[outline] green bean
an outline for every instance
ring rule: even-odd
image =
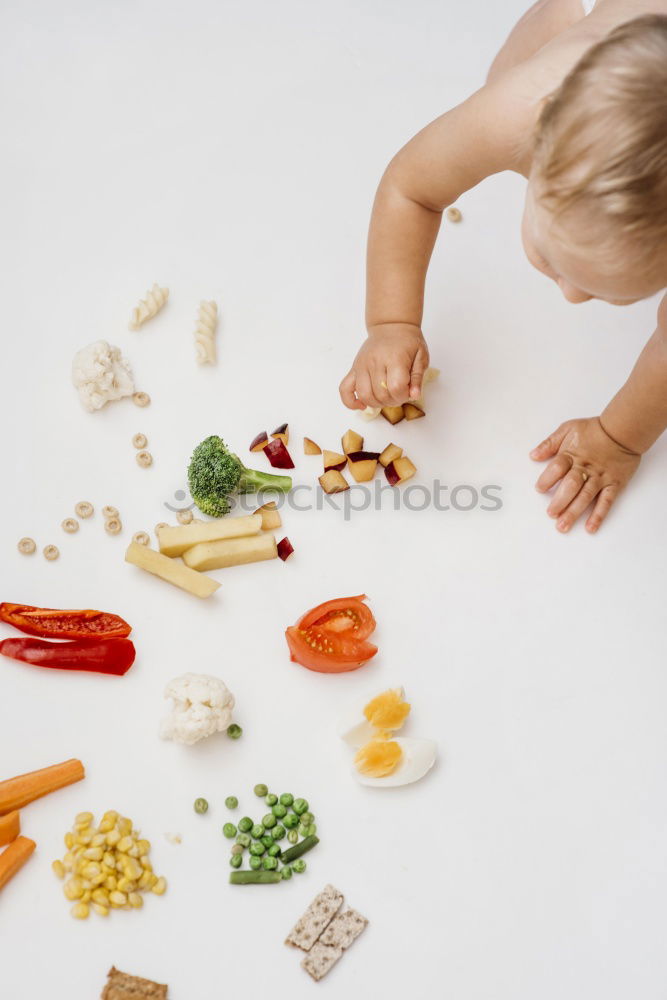
[[[251,839],[249,834],[241,832],[237,836],[236,843],[241,845],[245,848],[249,848],[251,843]]]
[[[319,842],[318,836],[310,836],[285,851],[282,857],[285,864],[290,863],[315,847]]]
[[[295,813],[300,816],[308,810],[308,801],[302,798],[297,798],[294,802],[292,806]]]
[[[284,866],[280,872],[281,878],[286,881],[292,877],[292,870],[290,866]]]
[[[265,797],[266,804],[269,806],[275,805],[278,801],[278,797],[272,793],[268,793]]]
[[[241,866],[243,859],[241,854],[233,854],[230,858],[230,865],[235,868],[239,868]]]
[[[231,823],[225,823],[222,829],[224,836],[230,839],[236,836],[237,832],[236,826]]]
[[[249,864],[251,869],[256,871],[261,868],[262,863],[261,858],[257,856],[251,855],[249,858]]]
[[[254,786],[254,794],[259,797],[265,797],[268,793],[268,787],[264,784],[258,784]]]
[[[248,871],[234,872],[230,873],[230,883],[235,885],[254,884],[274,884],[283,881],[280,873],[276,871],[264,870],[262,871]]]
[[[242,734],[242,729],[239,725],[235,724],[231,724],[227,729],[227,733],[228,737],[235,740],[239,738]]]
[[[274,840],[277,841],[282,839],[285,837],[286,833],[285,827],[279,824],[272,830],[271,834]]]
[[[299,817],[295,814],[293,812],[289,812],[283,819],[283,823],[285,827],[291,830],[297,827],[299,823]]]
[[[238,798],[234,796],[230,796],[225,799],[225,805],[228,809],[233,810],[238,807]]]
[[[263,868],[267,871],[276,869],[278,864],[277,860],[275,856],[267,856],[262,859],[262,864]]]
[[[284,793],[280,795],[279,800],[282,805],[289,807],[294,803],[294,797],[289,793]]]
[[[271,813],[264,815],[262,823],[266,829],[270,829],[277,825],[277,820],[275,816]]]
[[[260,857],[264,854],[265,848],[261,841],[257,840],[252,843],[249,848],[250,855]]]
[[[204,814],[208,811],[209,805],[207,800],[203,798],[197,798],[194,803],[194,809],[196,813],[200,814]]]
[[[287,838],[290,844],[296,844],[299,839],[298,831],[293,829],[287,833]]]
[[[302,859],[297,859],[292,865],[293,871],[297,873],[301,873],[305,871],[307,866],[306,862]]]
[[[269,847],[267,852],[269,856],[273,857],[277,857],[281,855],[281,850],[280,845],[275,842]]]
[[[240,819],[238,823],[238,828],[241,832],[246,833],[251,832],[253,825],[253,820],[246,816]]]
[[[264,835],[265,829],[262,824],[254,824],[250,832],[252,837],[257,840],[258,840]]]

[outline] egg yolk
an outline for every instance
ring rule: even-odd
[[[403,699],[400,689],[390,689],[373,698],[364,708],[364,714],[367,720],[375,729],[395,731],[401,728],[412,706]]]
[[[381,778],[393,773],[400,763],[403,755],[401,748],[396,741],[381,739],[373,739],[358,750],[354,760],[357,770],[362,774],[372,777]]]

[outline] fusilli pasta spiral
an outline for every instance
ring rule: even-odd
[[[215,301],[202,301],[199,307],[197,325],[194,333],[196,357],[199,364],[214,364],[216,360],[215,332],[218,320],[218,308]]]
[[[161,288],[156,282],[147,293],[145,299],[140,300],[138,306],[133,309],[130,319],[129,328],[133,330],[137,330],[148,320],[157,314],[167,301],[169,294],[169,288]]]

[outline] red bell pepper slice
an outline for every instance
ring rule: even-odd
[[[85,639],[59,643],[33,638],[10,638],[0,642],[0,653],[8,657],[41,667],[93,672],[122,676],[129,670],[135,659],[135,647],[131,640],[125,638],[103,639]]]
[[[128,636],[132,629],[130,625],[117,615],[95,610],[62,610],[36,607],[10,603],[0,603],[0,620],[9,624],[30,635],[59,639],[123,638]]]

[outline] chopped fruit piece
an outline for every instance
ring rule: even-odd
[[[322,450],[315,442],[308,438],[304,436],[304,454],[308,455],[312,455],[321,454]]]
[[[276,468],[287,469],[294,468],[294,464],[284,443],[281,438],[276,438],[266,445],[263,449],[269,460],[271,465]]]
[[[273,431],[271,435],[272,439],[277,439],[282,441],[285,446],[287,446],[289,441],[289,431],[288,424],[286,423],[279,426]]]
[[[393,425],[394,425],[404,419],[403,405],[397,406],[386,406],[381,408],[381,413],[384,418]]]
[[[353,452],[360,452],[363,448],[363,436],[350,429],[342,436],[342,449],[345,454],[348,455]]]
[[[275,558],[277,554],[275,538],[272,534],[261,534],[253,536],[229,539],[208,543],[201,543],[186,551],[183,555],[183,562],[193,570],[203,570],[218,569]]]
[[[393,443],[390,443],[379,456],[379,461],[385,468],[396,459],[401,457],[403,453],[402,449]]]
[[[286,561],[295,550],[286,536],[277,543],[277,549],[278,555],[281,560]]]
[[[349,489],[349,485],[338,469],[331,469],[320,476],[318,480],[325,493],[330,494],[340,493]]]
[[[347,455],[336,453],[324,449],[323,455],[324,472],[334,469],[339,471],[344,469],[347,462]]]
[[[394,731],[401,728],[410,711],[411,705],[405,701],[402,688],[388,689],[371,700],[364,708],[364,715],[370,724],[377,729],[385,731]]]
[[[348,454],[348,461],[350,470],[355,481],[359,483],[370,481],[374,476],[378,463],[379,453],[374,452],[359,451]]]
[[[405,403],[403,406],[404,415],[407,420],[413,420],[426,416],[423,408],[412,403]]]
[[[383,777],[393,773],[400,763],[403,755],[400,745],[395,740],[373,739],[359,749],[353,761],[359,773],[374,777]]]
[[[251,443],[249,451],[253,452],[258,452],[263,450],[269,441],[267,432],[263,431],[256,436]]]
[[[275,501],[270,501],[255,511],[255,513],[260,515],[262,520],[261,524],[262,530],[272,530],[282,526],[282,520]]]
[[[415,475],[416,468],[411,461],[407,457],[403,456],[396,459],[389,464],[385,470],[385,475],[390,485],[394,486],[398,485]]]

